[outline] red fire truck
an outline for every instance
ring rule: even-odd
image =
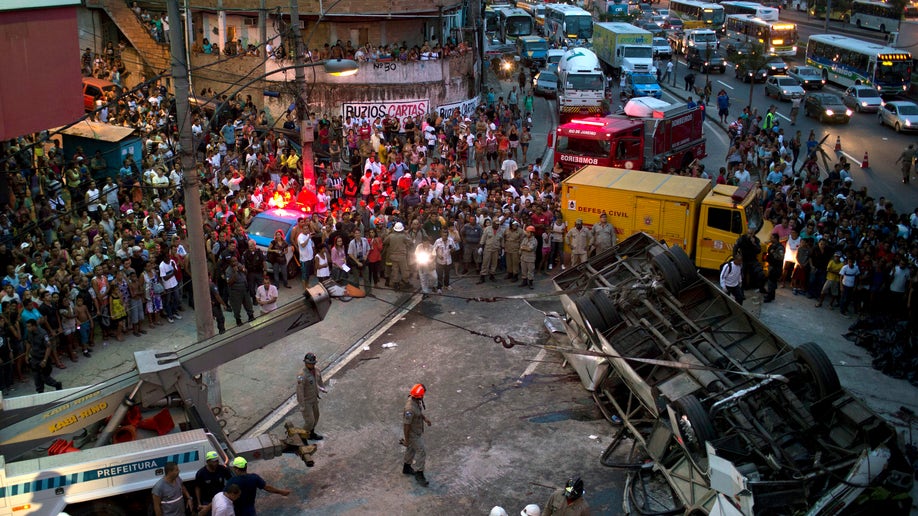
[[[700,108],[689,108],[684,105],[673,105],[658,99],[644,97],[630,100],[622,114],[615,114],[604,117],[589,117],[576,119],[558,126],[553,142],[555,164],[560,163],[563,169],[563,178],[586,165],[593,165],[649,171],[677,171],[706,156],[703,126],[704,115]]]

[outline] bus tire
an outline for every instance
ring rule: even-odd
[[[662,278],[668,290],[674,295],[678,295],[683,287],[683,283],[681,275],[675,264],[668,255],[662,253],[653,257],[651,261],[654,267]]]
[[[695,435],[695,442],[693,443],[697,448],[699,452],[703,452],[705,443],[713,440],[718,436],[714,425],[707,411],[695,395],[690,394],[673,402],[673,408],[676,410],[677,416],[685,416],[690,424]]]
[[[824,398],[841,390],[840,382],[835,369],[830,360],[821,347],[812,342],[806,342],[798,346],[794,351],[794,355],[796,359],[807,371],[815,384],[820,399]]]
[[[669,250],[670,256],[683,278],[685,284],[693,283],[697,276],[697,269],[689,257],[682,248],[674,244]]]

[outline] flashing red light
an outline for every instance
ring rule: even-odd
[[[606,123],[587,120],[577,119],[575,119],[570,122],[574,123],[578,123],[581,124],[594,126],[598,127],[602,127],[606,125],[604,124]]]

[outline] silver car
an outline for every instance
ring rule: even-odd
[[[891,101],[886,103],[879,109],[878,116],[881,125],[888,125],[894,128],[897,132],[913,130],[918,130],[918,106],[914,102],[906,101]]]
[[[773,75],[768,77],[765,83],[765,91],[767,96],[773,96],[780,100],[790,100],[794,98],[801,98],[805,95],[805,91],[794,78],[784,75]]]
[[[533,79],[533,93],[536,95],[540,95],[549,98],[553,98],[557,95],[558,83],[558,76],[553,72],[542,69]]]
[[[878,112],[884,103],[878,91],[870,86],[862,85],[855,85],[847,89],[842,97],[845,105],[852,108],[857,112]]]
[[[825,85],[827,81],[823,77],[819,69],[809,66],[794,66],[788,70],[787,75],[794,78],[806,89],[822,89]]]

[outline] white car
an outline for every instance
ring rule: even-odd
[[[794,98],[802,98],[806,93],[802,86],[794,78],[784,75],[773,75],[768,77],[765,83],[765,91],[767,96],[773,96],[780,100],[790,100]]]
[[[894,128],[898,132],[912,130],[918,130],[918,106],[914,102],[906,101],[891,101],[886,103],[879,109],[878,116],[881,125],[888,125]]]
[[[843,95],[843,101],[847,106],[852,108],[857,112],[877,112],[882,106],[884,102],[878,91],[870,86],[862,85],[856,85],[848,88]]]

